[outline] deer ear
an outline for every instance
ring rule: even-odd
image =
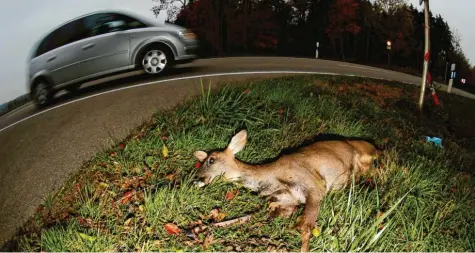
[[[234,154],[232,155],[234,155],[242,150],[245,146],[247,139],[247,134],[246,130],[242,130],[234,136],[231,140],[227,148],[229,150]]]
[[[194,155],[200,162],[202,162],[207,158],[208,154],[206,152],[202,151],[196,151],[195,150]]]

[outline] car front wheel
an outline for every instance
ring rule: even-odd
[[[35,102],[38,108],[42,108],[48,105],[52,102],[53,96],[53,91],[52,89],[47,83],[43,82],[39,82],[34,88],[32,95]]]
[[[142,68],[149,74],[155,75],[164,72],[168,67],[170,65],[171,57],[169,56],[167,51],[159,48],[153,48],[155,49],[148,50],[144,55],[142,59]]]

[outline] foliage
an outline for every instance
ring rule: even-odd
[[[340,44],[340,49],[342,54],[342,58],[345,59],[344,49],[343,42],[345,33],[349,33],[355,35],[359,33],[361,29],[356,23],[356,17],[358,5],[354,0],[337,0],[334,4],[329,13],[329,23],[326,29],[327,36],[333,41],[333,45],[335,48],[335,40],[339,38]]]

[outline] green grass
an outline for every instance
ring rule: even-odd
[[[151,122],[142,126],[123,142],[124,148],[117,146],[99,154],[87,164],[58,192],[49,196],[20,233],[6,246],[6,250],[29,251],[251,251],[283,250],[298,251],[300,247],[300,235],[293,228],[297,215],[288,219],[268,219],[266,199],[237,186],[218,181],[200,190],[193,186],[196,161],[192,154],[195,150],[211,150],[225,147],[233,134],[243,128],[248,130],[248,145],[237,157],[247,162],[259,163],[276,157],[282,149],[295,147],[320,134],[335,134],[373,139],[385,150],[377,165],[377,172],[370,181],[365,179],[353,183],[348,189],[332,193],[323,200],[317,223],[322,233],[310,241],[312,251],[475,251],[475,208],[473,171],[475,151],[468,143],[474,140],[464,129],[453,111],[461,105],[474,104],[470,101],[442,96],[445,112],[449,112],[453,125],[448,124],[434,113],[439,110],[427,102],[427,115],[418,119],[413,100],[414,88],[402,84],[354,78],[315,76],[306,76],[264,80],[240,85],[227,85],[218,91],[203,90],[201,96],[180,106],[172,111],[158,111]],[[194,222],[201,220],[205,225],[213,222],[207,215],[216,207],[226,220],[253,213],[252,221],[240,226],[209,229],[193,238],[187,237],[186,232]],[[444,150],[425,142],[425,135],[441,135],[444,139]],[[183,230],[180,235],[169,235],[163,227],[172,222]],[[225,194],[236,190],[240,192],[231,200],[226,200]],[[473,124],[475,119],[463,119],[463,124]],[[168,156],[164,157],[162,149],[166,145]]]

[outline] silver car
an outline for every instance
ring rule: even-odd
[[[60,26],[45,36],[33,49],[29,64],[29,89],[32,98],[39,108],[49,104],[52,100],[56,91],[63,89],[71,91],[78,89],[82,82],[88,81],[112,73],[141,67],[146,73],[155,75],[163,72],[171,65],[192,61],[195,57],[198,43],[195,34],[184,28],[175,25],[167,24],[156,26],[146,21],[122,12],[112,11],[114,12],[96,12],[71,20]]]

